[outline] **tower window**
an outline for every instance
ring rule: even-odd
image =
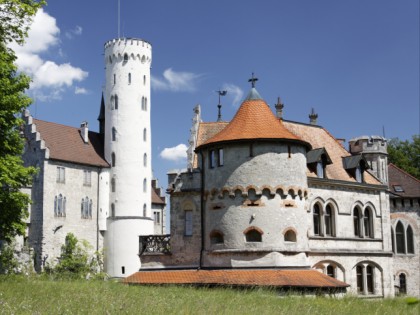
[[[115,178],[112,178],[111,181],[111,192],[115,192],[116,190],[116,182]]]
[[[320,209],[319,204],[315,204],[313,210],[313,215],[314,231],[314,235],[320,235]]]
[[[118,107],[118,97],[116,94],[114,97],[114,107],[117,111]]]
[[[218,166],[223,166],[224,164],[224,152],[223,148],[219,149],[218,150]]]
[[[214,150],[210,150],[209,155],[209,166],[210,168],[214,168],[215,166],[216,161],[215,160],[215,152]]]
[[[128,76],[128,84],[131,84],[131,73],[129,73]]]
[[[147,130],[148,129],[144,128],[143,133],[143,139],[146,143],[147,139]]]
[[[144,153],[143,160],[144,167],[147,167],[147,155],[148,154]]]
[[[296,234],[293,230],[288,230],[284,235],[284,241],[289,242],[295,242],[297,241]]]
[[[112,141],[116,141],[117,139],[117,131],[115,127],[112,127]]]
[[[147,215],[147,206],[145,203],[143,206],[143,217],[146,217]]]
[[[115,86],[116,83],[116,74],[113,74],[113,82]]]
[[[115,217],[115,212],[116,214],[115,209],[115,205],[113,202],[111,205],[111,217]]]
[[[212,231],[210,235],[210,240],[211,244],[223,244],[224,242],[224,237],[222,233],[218,231]]]
[[[255,229],[251,229],[245,233],[245,236],[246,242],[262,242],[262,234],[258,231]]]
[[[141,109],[144,110],[145,110],[145,98],[143,95],[141,102]]]
[[[146,75],[144,75],[143,78],[143,85],[146,85]]]
[[[128,60],[128,55],[129,54],[125,53],[123,59],[124,57],[124,62],[127,62]]]
[[[116,156],[114,152],[111,154],[111,166],[114,167],[116,166]]]
[[[143,183],[143,192],[146,193],[147,191],[147,180],[148,179],[144,178]]]
[[[147,111],[148,105],[148,101],[147,97],[145,97],[145,101],[144,110]]]

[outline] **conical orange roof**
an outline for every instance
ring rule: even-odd
[[[257,91],[253,88],[246,99],[241,105],[234,117],[226,127],[221,131],[198,147],[201,147],[220,142],[227,142],[241,140],[281,140],[301,142],[305,146],[310,147],[310,144],[304,141],[286,129],[283,124],[282,121],[277,119],[267,104],[259,95]]]

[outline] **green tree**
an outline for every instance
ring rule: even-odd
[[[29,185],[36,170],[31,167],[24,167],[21,156],[23,151],[24,143],[20,133],[20,128],[23,122],[20,116],[21,112],[30,105],[31,99],[23,93],[29,86],[30,80],[26,75],[19,73],[15,63],[16,57],[14,52],[6,45],[13,41],[23,45],[31,19],[39,8],[44,5],[45,1],[21,0],[0,0],[0,238],[8,241],[18,234],[23,235],[25,231],[25,225],[24,220],[27,216],[27,209],[30,199],[27,195],[21,192],[21,188]]]
[[[416,135],[412,137],[412,142],[408,141],[402,141],[397,138],[391,139],[388,144],[388,159],[390,163],[392,163],[418,179],[420,179],[420,136]]]

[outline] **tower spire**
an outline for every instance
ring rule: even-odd
[[[222,107],[221,102],[221,96],[225,96],[227,94],[227,90],[220,90],[216,91],[218,93],[219,99],[218,106],[217,104],[218,110],[218,117],[217,122],[218,122],[222,121],[221,108]]]

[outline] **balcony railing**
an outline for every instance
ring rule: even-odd
[[[170,234],[166,234],[168,235],[151,235],[139,236],[139,255],[148,254],[171,254],[170,247]]]

